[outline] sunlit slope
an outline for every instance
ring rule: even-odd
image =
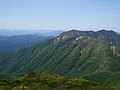
[[[110,44],[110,43],[105,41],[105,40],[94,38],[89,35],[79,34],[78,32],[80,31],[73,31],[75,30],[67,32],[61,34],[61,35],[56,38],[48,40],[43,41],[31,47],[27,48],[17,51],[8,57],[3,57],[0,63],[0,70],[5,73],[16,76],[20,76],[30,71],[43,71],[48,70],[60,75],[65,76],[85,76],[94,75],[99,76],[96,74],[101,73],[107,73],[111,74],[114,73],[118,73],[120,69],[120,52],[119,48],[120,48],[118,44],[116,45]]]

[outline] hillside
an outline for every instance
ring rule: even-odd
[[[17,49],[21,49],[32,45],[32,44],[37,42],[40,41],[50,38],[52,37],[45,37],[38,35],[34,34],[36,35],[21,35],[7,36],[0,36],[0,53],[9,53],[13,52]]]
[[[19,79],[15,80],[1,80],[0,83],[0,90],[118,90],[120,89],[109,87],[105,87],[99,84],[94,83],[87,80],[83,78],[79,77],[75,78],[77,77],[64,77],[47,71],[43,71],[45,72],[43,72],[39,73],[41,72],[34,73],[36,72],[30,72],[24,75]]]
[[[30,47],[20,50],[19,50],[12,54],[6,57],[0,59],[0,71],[1,71],[6,74],[16,76],[21,76],[26,73],[32,71],[39,72],[47,70],[63,76],[69,76],[80,77],[78,76],[84,77],[90,80],[95,81],[99,83],[104,83],[102,82],[100,81],[108,82],[108,76],[111,80],[109,83],[105,84],[109,86],[110,85],[119,87],[120,83],[120,79],[113,78],[113,73],[118,76],[120,75],[120,48],[119,44],[120,40],[120,35],[115,32],[111,31],[106,31],[104,30],[96,32],[90,31],[84,31],[70,30],[72,31],[65,32],[61,34],[57,37],[53,39],[43,41]],[[105,79],[100,76],[105,73],[107,73]],[[102,78],[99,80],[94,79],[94,77],[98,78]],[[113,79],[117,80],[116,81],[112,80]]]

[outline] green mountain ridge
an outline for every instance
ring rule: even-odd
[[[4,56],[6,57],[0,59],[0,71],[1,71],[6,74],[14,76],[20,77],[26,73],[33,71],[38,72],[42,72],[47,70],[63,76],[67,76],[80,77],[78,76],[84,77],[92,81],[95,81],[99,83],[104,83],[104,81],[106,85],[111,85],[119,87],[120,83],[120,80],[118,76],[120,76],[120,48],[119,44],[120,38],[119,40],[120,35],[116,33],[116,34],[111,31],[98,31],[95,35],[95,32],[90,31],[84,32],[73,30],[71,31],[65,32],[61,34],[57,37],[49,40],[45,40],[39,43],[27,48],[19,50],[12,54],[8,57]],[[108,84],[108,77],[111,78],[111,80]],[[115,73],[116,77],[119,79],[113,78]],[[108,37],[102,33],[107,33]],[[107,76],[103,78],[102,78],[105,74]],[[101,78],[98,81],[97,78]],[[116,79],[116,81],[112,80],[113,79]],[[110,40],[112,40],[112,44],[111,42]]]

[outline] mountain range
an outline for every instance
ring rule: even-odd
[[[18,50],[8,55],[1,54],[0,59],[0,71],[4,74],[14,77],[20,77],[27,73],[32,72],[30,71],[38,72],[49,71],[65,77],[82,77],[93,82],[95,82],[108,86],[110,85],[114,87],[120,87],[120,34],[116,33],[117,32],[111,31],[101,30],[96,32],[92,31],[87,31],[72,30],[62,33],[58,36],[57,37],[41,41],[29,47]]]
[[[11,36],[16,35],[14,36],[19,35],[23,35],[34,34],[38,34],[42,36],[56,36],[63,32],[65,30],[49,30],[35,29],[0,29],[0,35],[7,36]]]
[[[35,43],[41,41],[45,39],[51,38],[53,37],[48,36],[50,37],[44,36],[43,36],[36,34],[29,34],[27,35],[18,35],[8,36],[4,36],[0,35],[0,53],[9,53],[13,52],[17,49],[20,49],[30,46]]]

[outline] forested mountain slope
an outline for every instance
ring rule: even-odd
[[[53,39],[43,41],[30,47],[20,50],[17,51],[11,55],[8,56],[0,59],[0,69],[3,73],[16,76],[20,76],[28,72],[33,71],[43,71],[47,70],[63,76],[71,76],[78,77],[80,76],[85,77],[93,81],[96,81],[100,83],[103,81],[108,85],[113,85],[119,87],[120,83],[120,78],[118,77],[120,74],[120,48],[119,44],[120,40],[120,35],[112,31],[104,31],[104,30],[96,32],[90,31],[81,31],[74,30],[66,32],[65,32],[61,34],[57,37]],[[102,76],[100,80],[94,79],[94,77],[99,79],[102,74],[104,74],[107,76],[103,79]],[[108,77],[112,79],[111,80],[108,84]],[[116,74],[117,79],[112,77]]]

